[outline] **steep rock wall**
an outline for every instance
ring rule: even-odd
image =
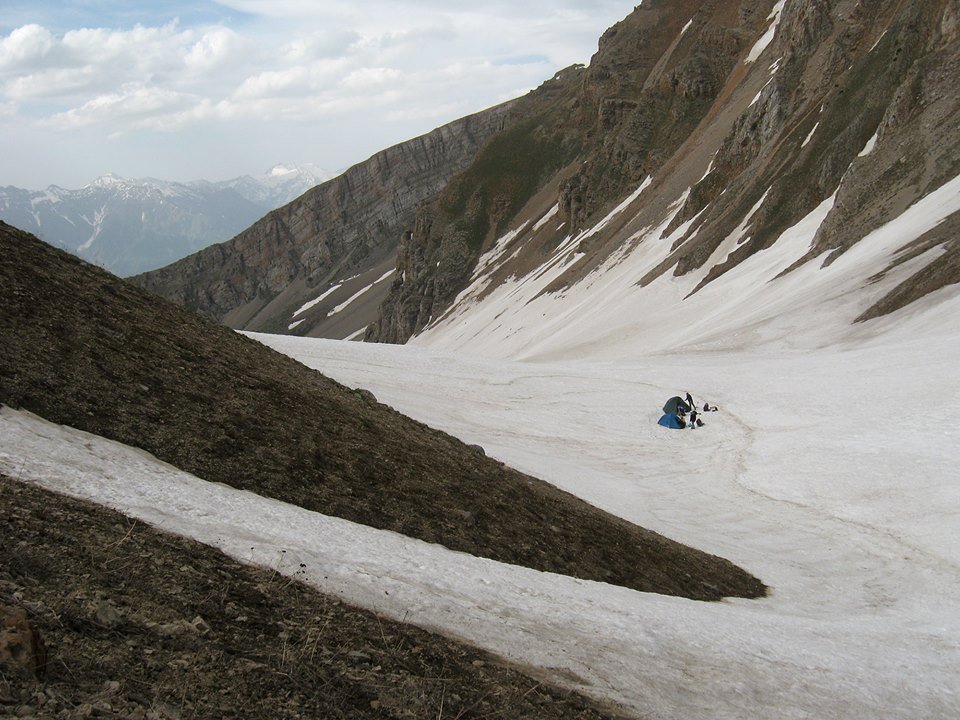
[[[607,33],[577,88],[531,119],[538,138],[564,161],[552,165],[536,159],[539,180],[509,207],[488,200],[476,189],[499,185],[472,167],[423,210],[401,246],[397,275],[378,322],[367,330],[366,340],[402,343],[448,312],[466,288],[483,274],[484,292],[530,273],[572,242],[564,270],[542,292],[560,294],[668,219],[660,238],[671,237],[671,250],[637,281],[644,287],[666,274],[702,273],[694,293],[769,246],[825,201],[833,203],[809,251],[794,267],[818,257],[824,265],[960,173],[960,98],[956,84],[960,54],[958,1],[805,0],[684,2],[646,2]],[[939,248],[941,256],[863,317],[893,310],[933,289],[959,281],[956,244],[949,232],[938,231],[921,238],[913,255]],[[496,247],[494,269],[478,267],[478,258]],[[473,190],[474,203],[450,203],[451,192],[461,197]],[[496,136],[485,149],[494,152],[505,136]],[[639,201],[634,199],[642,181],[651,183]],[[631,212],[612,213],[624,201]],[[495,164],[481,155],[478,163]]]
[[[231,240],[206,249],[166,267],[131,278],[134,282],[189,309],[237,328],[286,332],[295,310],[335,282],[387,261],[394,254],[402,231],[412,224],[417,204],[438,192],[454,174],[467,167],[486,138],[502,128],[514,105],[507,103],[456,121],[420,137],[384,150],[268,215]],[[312,321],[297,328],[300,333],[310,332]]]
[[[773,0],[659,0],[652,0],[635,9],[628,17],[604,33],[589,67],[574,78],[559,76],[542,88],[540,103],[490,141],[474,164],[419,213],[415,225],[401,243],[397,276],[377,322],[368,327],[365,340],[403,343],[446,309],[467,282],[481,252],[489,248],[505,229],[522,224],[521,216],[545,196],[557,203],[558,222],[570,233],[582,228],[634,185],[663,166],[710,110],[747,42],[760,31]],[[550,250],[559,237],[536,249],[528,249],[526,262],[536,262],[531,256]]]

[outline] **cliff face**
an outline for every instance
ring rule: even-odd
[[[768,0],[659,1],[646,2],[603,35],[589,67],[553,90],[534,111],[490,140],[473,165],[419,213],[414,229],[401,242],[396,279],[377,321],[367,329],[365,340],[402,343],[446,310],[458,292],[466,286],[480,253],[511,227],[518,227],[553,203],[559,225],[567,233],[583,227],[644,178],[662,168],[710,110],[748,42],[763,30],[765,17],[772,3]],[[548,255],[564,235],[546,231],[528,239],[516,261],[526,271]],[[506,167],[520,155],[517,148],[523,148],[523,169]],[[526,172],[525,183],[515,181],[519,170]]]
[[[703,286],[771,244],[786,230],[835,193],[835,201],[807,255],[796,264],[824,255],[827,263],[956,175],[960,165],[958,99],[956,89],[958,51],[953,18],[957,7],[955,0],[924,3],[802,1],[785,4],[778,30],[765,54],[754,65],[769,76],[750,105],[737,116],[718,150],[711,175],[693,187],[688,200],[670,229],[701,213],[693,243],[694,226],[676,241],[677,251],[645,279],[649,281],[672,267],[678,276],[701,267],[744,218],[744,212],[760,203],[750,220],[750,234],[725,261],[714,266],[704,279]]]
[[[133,282],[204,315],[242,329],[285,332],[292,326],[300,334],[319,334],[332,326],[335,336],[343,337],[364,326],[362,319],[338,324],[326,314],[345,297],[370,284],[385,290],[389,284],[374,282],[391,268],[401,232],[412,225],[416,204],[437,193],[453,175],[468,165],[485,139],[502,127],[511,114],[512,104],[508,103],[448,124],[430,133],[381,152],[269,214],[230,241],[215,245],[166,267],[131,278]],[[333,288],[325,300],[294,316],[299,308]]]
[[[809,249],[784,274],[813,260],[826,266],[960,173],[960,110],[957,90],[960,0],[907,1],[857,0],[648,0],[604,34],[589,67],[567,68],[523,98],[454,123],[383,152],[271,214],[231,241],[134,280],[181,304],[238,328],[402,343],[435,324],[465,299],[476,303],[518,277],[549,278],[538,292],[557,296],[643,243],[654,261],[645,264],[637,283],[645,288],[663,277],[696,278],[687,295],[695,294],[770,246],[818,208],[824,209]],[[859,315],[860,320],[887,313],[960,278],[960,252],[954,232],[960,220],[952,215],[927,231],[876,276],[930,254],[932,260]]]
[[[598,52],[574,85],[555,94],[552,103],[493,137],[472,166],[421,211],[400,246],[397,274],[378,321],[366,330],[369,341],[402,342],[510,283],[545,277],[541,294],[559,297],[598,270],[646,245],[642,250],[653,258],[637,281],[645,288],[664,276],[697,278],[690,292],[695,294],[780,239],[819,207],[823,216],[808,250],[784,274],[813,260],[826,267],[869,235],[960,174],[960,101],[957,90],[960,4],[955,0],[881,2],[877,0],[649,0],[602,36]],[[861,315],[863,319],[894,310],[934,289],[960,281],[957,214],[950,214],[891,261],[888,271],[929,253],[932,258]],[[538,171],[517,196],[508,172],[490,174],[510,159],[511,138],[525,135],[541,143],[530,162]]]

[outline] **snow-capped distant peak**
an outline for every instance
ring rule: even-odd
[[[284,177],[299,171],[297,168],[289,168],[283,165],[276,165],[268,171],[267,176],[270,177]]]
[[[124,184],[129,182],[128,179],[113,173],[108,173],[99,177],[95,180],[84,187],[111,187]]]
[[[306,164],[302,165],[290,163],[278,163],[261,176],[260,181],[268,185],[276,185],[282,183],[297,183],[308,187],[319,183],[333,176],[333,173],[312,164]]]

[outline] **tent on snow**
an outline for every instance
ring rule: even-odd
[[[658,424],[665,427],[673,429],[682,429],[686,427],[686,423],[675,413],[671,412],[672,413],[666,413],[659,419]]]
[[[674,396],[667,401],[663,407],[663,413],[668,414],[690,413],[692,409],[688,403],[682,398],[678,396]]]

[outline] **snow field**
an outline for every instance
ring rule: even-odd
[[[606,601],[594,600],[587,617],[593,628],[594,675],[583,675],[570,653],[587,641],[571,634],[561,654],[541,662],[531,649],[521,662],[573,672],[593,683],[580,689],[660,717],[951,717],[960,712],[960,563],[960,492],[954,471],[960,446],[960,424],[946,409],[928,423],[932,385],[949,397],[960,396],[960,383],[950,366],[959,344],[948,325],[960,302],[931,298],[900,331],[858,346],[810,352],[724,351],[653,356],[634,363],[515,363],[409,347],[376,346],[263,336],[258,338],[345,383],[371,389],[379,399],[423,421],[485,447],[488,453],[637,523],[741,564],[773,587],[770,598],[759,601],[732,600],[713,606],[636,594],[631,627],[605,626]],[[687,390],[722,407],[697,431],[668,431],[654,425],[666,397]],[[511,640],[488,647],[517,660]],[[621,598],[623,590],[610,588],[610,598]]]
[[[829,198],[776,242],[691,296],[707,270],[749,234],[749,216],[700,272],[676,279],[668,273],[642,289],[636,281],[667,256],[670,244],[698,220],[662,239],[667,223],[638,232],[601,270],[558,295],[538,295],[577,256],[574,236],[538,271],[507,284],[477,303],[483,271],[458,305],[409,346],[384,346],[279,336],[254,337],[348,385],[372,390],[381,401],[633,522],[734,561],[771,586],[768,599],[698,603],[508,566],[329,517],[194,478],[133,449],[4,408],[0,412],[0,469],[14,477],[109,505],[153,524],[222,548],[232,556],[295,575],[303,562],[308,582],[358,605],[466,640],[585,694],[622,704],[639,718],[960,718],[960,423],[951,402],[960,395],[958,315],[960,296],[949,286],[890,316],[851,327],[852,318],[940,251],[934,250],[901,266],[877,283],[864,284],[906,244],[960,208],[960,177],[939,189],[824,268],[818,258],[779,278],[779,273],[804,255],[834,201]],[[655,425],[666,398],[687,391],[722,408],[695,431],[670,431]],[[510,249],[507,239],[481,268],[492,271]]]
[[[656,355],[629,363],[519,363],[414,348],[283,337],[257,337],[348,384],[371,388],[383,402],[486,448],[488,453],[533,473],[618,514],[747,567],[773,587],[770,599],[707,604],[647,594],[503,565],[321,515],[193,478],[138,451],[7,409],[0,412],[0,468],[10,475],[103,503],[169,530],[221,547],[235,557],[294,575],[303,562],[310,583],[369,609],[454,635],[598,698],[622,703],[638,716],[707,718],[818,717],[945,718],[959,711],[956,667],[960,665],[960,574],[956,561],[960,506],[954,472],[960,428],[945,407],[933,433],[915,423],[940,395],[956,397],[960,384],[951,365],[958,346],[950,325],[960,302],[930,298],[880,337],[815,353],[765,349]],[[722,407],[697,431],[668,431],[654,425],[664,399],[685,389]],[[863,408],[869,402],[871,423],[837,425],[837,407]]]
[[[661,645],[644,662],[660,663],[659,670],[636,670],[624,681],[657,690],[654,717],[960,717],[960,508],[960,423],[946,399],[960,397],[960,381],[953,365],[960,346],[955,324],[960,298],[948,287],[884,319],[852,326],[855,317],[941,251],[935,249],[870,282],[906,245],[960,208],[960,178],[950,181],[824,268],[821,257],[779,276],[806,253],[836,197],[829,197],[773,244],[690,296],[707,272],[748,236],[753,208],[700,272],[677,278],[666,273],[645,288],[636,283],[698,219],[661,238],[683,196],[659,226],[642,230],[594,274],[556,295],[539,294],[576,251],[572,241],[562,246],[543,268],[505,284],[480,301],[468,288],[454,308],[404,349],[263,336],[258,338],[347,384],[371,389],[384,403],[487,449],[488,453],[630,520],[743,565],[772,586],[770,599],[687,607],[671,617],[655,615],[661,599],[640,601],[644,631]],[[667,431],[654,425],[664,399],[686,390],[723,408],[698,431]],[[594,680],[585,690],[642,709],[611,668],[597,672],[610,687],[600,693]],[[635,669],[640,641],[608,634],[609,650]],[[507,243],[481,267],[492,272]]]

